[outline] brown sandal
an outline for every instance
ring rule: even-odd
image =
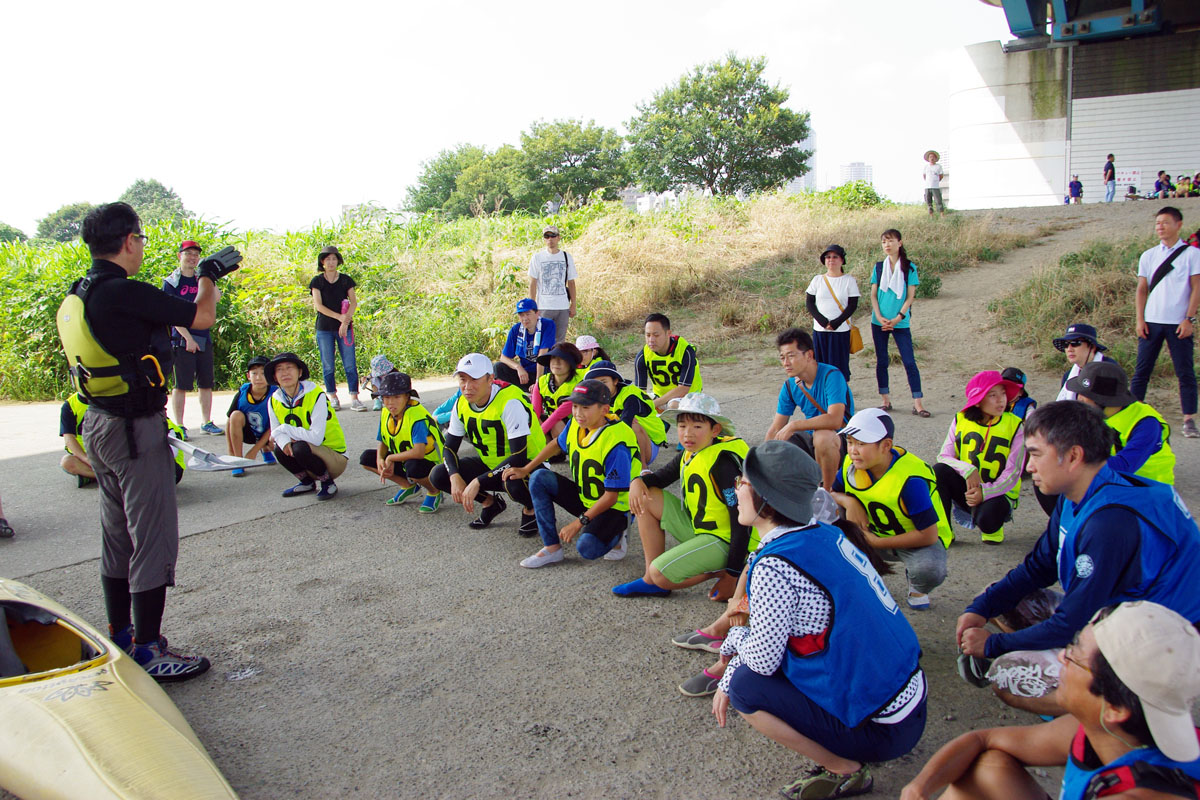
[[[919,409],[913,408],[912,413],[914,416],[918,416],[924,418],[928,418],[932,416],[930,411],[923,409]]]

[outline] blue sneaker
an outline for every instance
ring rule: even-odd
[[[418,510],[419,513],[434,513],[440,508],[444,495],[443,491],[432,495],[427,494]]]
[[[647,582],[643,578],[639,578],[633,581],[613,587],[612,592],[616,595],[622,597],[632,597],[647,596],[663,597],[671,595],[671,590],[661,588]]]
[[[315,491],[315,487],[314,483],[308,482],[302,482],[282,492],[282,496],[286,498],[290,498]]]
[[[130,655],[132,655],[134,628],[132,624],[128,625],[122,631],[115,631],[111,623],[108,628],[110,641],[120,649]]]
[[[262,456],[263,463],[268,464],[273,464],[277,463],[275,458],[271,452],[263,451]]]
[[[221,435],[225,432],[211,421],[207,421],[201,426],[200,430],[205,433],[211,435]]]
[[[320,490],[317,494],[317,501],[323,501],[328,500],[335,496],[338,490],[336,484],[332,479],[328,481],[322,481]]]
[[[190,679],[206,672],[210,667],[209,659],[199,656],[185,656],[169,650],[166,638],[160,636],[157,642],[149,644],[132,644],[132,657],[152,678],[159,682],[175,682]]]
[[[388,506],[401,504],[414,495],[420,490],[418,486],[414,484],[408,488],[397,491],[396,494],[385,502]]]
[[[235,468],[231,471],[232,477],[242,477],[246,474],[244,468]]]

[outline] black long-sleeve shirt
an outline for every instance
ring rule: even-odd
[[[818,324],[835,330],[848,320],[856,311],[859,299],[858,295],[849,297],[843,313],[832,320],[828,319],[818,311],[815,294],[806,293],[806,309]]]

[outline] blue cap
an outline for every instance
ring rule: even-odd
[[[530,298],[523,298],[516,304],[516,312],[518,314],[529,311],[537,311],[538,307],[535,301]]]

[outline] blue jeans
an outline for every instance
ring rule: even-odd
[[[545,546],[561,545],[555,511],[556,504],[576,518],[587,510],[579,496],[578,486],[567,478],[547,469],[538,469],[529,478],[529,488],[540,537]],[[597,516],[593,513],[594,519],[575,539],[576,548],[580,556],[589,560],[600,558],[617,545],[628,524],[626,512],[610,509]]]
[[[1105,202],[1110,203],[1114,201],[1116,185],[1115,180],[1105,182]]]
[[[320,356],[323,380],[325,388],[328,393],[336,392],[335,368],[336,362],[335,350],[340,355],[347,378],[349,391],[353,395],[357,395],[359,391],[359,379],[356,365],[355,350],[354,345],[347,345],[338,335],[337,331],[316,330],[316,339]]]
[[[1197,413],[1197,382],[1194,365],[1194,336],[1180,339],[1176,334],[1177,325],[1147,322],[1149,333],[1148,338],[1139,338],[1136,365],[1130,384],[1130,391],[1140,401],[1144,401],[1147,386],[1165,339],[1178,380],[1182,413],[1190,415]]]
[[[913,350],[911,330],[907,328],[896,328],[890,331],[883,330],[882,326],[873,323],[871,326],[872,336],[876,359],[876,374],[879,395],[890,395],[888,366],[889,362],[888,347],[888,336],[894,338],[907,376],[912,398],[918,399],[923,397],[919,371],[917,367]]]

